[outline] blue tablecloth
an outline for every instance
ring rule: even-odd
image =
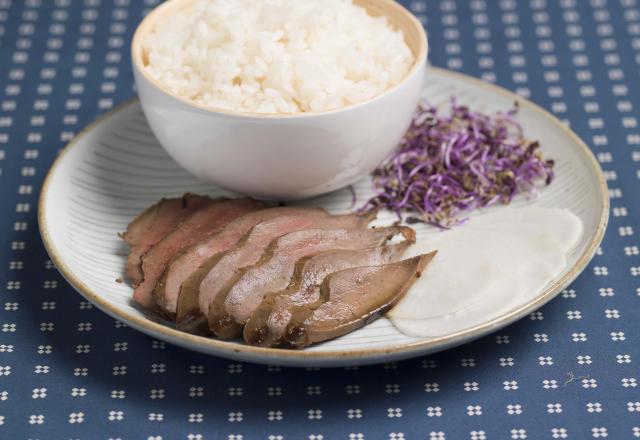
[[[412,1],[406,3],[424,22],[430,34],[432,63],[481,77],[526,95],[568,122],[592,146],[609,180],[613,216],[602,249],[572,287],[532,316],[480,341],[427,358],[363,368],[320,370],[271,368],[208,357],[161,343],[123,326],[90,306],[65,282],[49,262],[38,233],[36,215],[39,187],[54,156],[74,134],[98,115],[134,95],[128,45],[135,26],[155,0],[0,0],[0,439],[222,439],[229,440],[492,439],[640,439],[640,241],[640,129],[637,122],[640,103],[640,2],[636,0],[534,0]]]

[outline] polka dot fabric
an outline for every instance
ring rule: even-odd
[[[429,29],[432,64],[462,71],[509,88],[551,110],[587,140],[601,163],[609,184],[613,215],[603,246],[585,272],[553,302],[518,323],[474,343],[427,358],[370,367],[326,370],[279,368],[229,362],[182,350],[138,333],[93,308],[69,287],[48,260],[37,231],[36,208],[40,185],[55,155],[81,128],[118,103],[134,96],[128,47],[135,26],[156,0],[0,0],[0,365],[0,439],[127,439],[322,440],[421,439],[436,440],[640,438],[640,256],[638,234],[640,227],[640,130],[638,123],[640,52],[640,2],[636,0],[430,0],[405,3]]]

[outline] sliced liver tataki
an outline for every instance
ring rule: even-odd
[[[175,319],[178,329],[197,334],[213,334],[225,340],[243,335],[248,344],[269,347],[287,346],[302,347],[344,335],[378,318],[401,299],[432,258],[435,253],[399,261],[406,249],[415,242],[415,231],[407,226],[367,227],[378,212],[372,211],[360,214],[331,215],[322,208],[294,207],[268,208],[266,204],[249,198],[231,199],[186,194],[180,198],[162,199],[139,215],[130,223],[122,237],[131,250],[127,260],[126,275],[134,287],[133,298],[142,306]],[[403,240],[388,241],[401,234]]]

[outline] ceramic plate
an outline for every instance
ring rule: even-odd
[[[423,94],[434,103],[444,102],[453,94],[463,103],[488,112],[509,108],[516,99],[522,104],[519,118],[527,134],[540,140],[544,154],[556,160],[557,179],[534,201],[517,201],[541,206],[570,208],[584,223],[584,236],[569,258],[569,264],[560,275],[525,303],[484,316],[470,327],[452,327],[438,337],[412,338],[399,333],[389,320],[383,318],[359,330],[335,340],[302,350],[272,349],[246,346],[240,342],[230,342],[190,335],[176,330],[173,325],[137,307],[131,300],[132,289],[126,284],[115,282],[122,276],[128,249],[117,235],[136,214],[162,197],[177,196],[187,191],[215,195],[225,193],[221,189],[193,178],[172,161],[153,137],[137,100],[125,104],[88,127],[69,144],[51,168],[42,190],[39,209],[39,225],[45,245],[54,263],[73,287],[103,311],[137,329],[162,340],[205,353],[243,361],[298,366],[335,366],[383,362],[423,355],[467,342],[506,326],[545,304],[572,281],[586,266],[603,237],[608,215],[608,202],[606,185],[596,160],[582,141],[561,122],[537,106],[502,89],[456,73],[432,68]],[[302,203],[322,206],[335,213],[348,211],[352,204],[352,194],[348,189]],[[358,201],[364,201],[370,193],[370,180],[366,179],[355,185]]]

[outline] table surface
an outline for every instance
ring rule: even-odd
[[[152,339],[122,325],[93,308],[62,279],[48,259],[38,233],[36,215],[39,188],[51,162],[67,141],[98,115],[134,95],[128,45],[135,26],[156,0],[0,0],[0,313],[0,439],[271,439],[393,439],[640,439],[640,262],[638,234],[640,230],[640,129],[637,122],[640,103],[640,2],[636,0],[531,0],[417,1],[405,2],[429,29],[432,63],[495,82],[537,102],[570,124],[594,150],[608,178],[612,207],[610,226],[601,250],[578,280],[550,304],[514,325],[474,343],[426,358],[370,367],[326,370],[290,369],[236,363],[183,350]]]

